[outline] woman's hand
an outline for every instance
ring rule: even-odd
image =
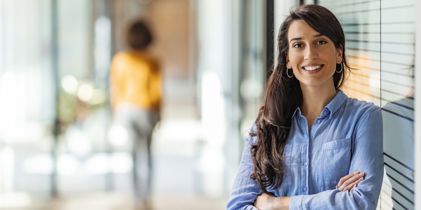
[[[336,187],[339,190],[343,192],[348,190],[348,191],[352,189],[356,186],[364,179],[365,173],[359,172],[355,172],[341,178],[339,181],[339,182]]]
[[[289,197],[276,197],[272,195],[267,193],[262,193],[264,194],[259,195],[256,200],[254,204],[254,206],[260,210],[288,210],[290,199]]]

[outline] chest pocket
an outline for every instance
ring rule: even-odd
[[[352,146],[351,142],[351,138],[347,138],[345,139],[341,139],[327,142],[322,145],[321,152],[321,167],[323,175],[324,184],[326,189],[334,189],[340,178],[348,174],[351,161],[351,150]]]

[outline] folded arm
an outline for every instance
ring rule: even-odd
[[[324,191],[313,195],[300,195],[291,197],[290,210],[314,210],[318,209],[325,210],[336,209],[359,210],[372,210],[376,209],[377,203],[381,188],[383,177],[383,161],[382,124],[381,110],[378,107],[367,112],[361,119],[357,126],[355,133],[355,139],[353,143],[353,153],[349,172],[360,171],[365,173],[365,178],[355,187],[352,190],[343,192],[337,189]]]
[[[252,143],[255,138],[249,136],[246,140],[245,143],[240,164],[229,201],[226,207],[227,210],[258,210],[253,205],[257,197],[261,192],[259,185],[256,181],[250,178],[253,168],[253,162],[251,158],[251,151],[250,151]]]

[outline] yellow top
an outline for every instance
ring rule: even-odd
[[[111,101],[113,109],[121,103],[130,104],[143,109],[151,109],[159,112],[161,105],[161,74],[159,65],[157,60],[147,54],[140,52],[131,51],[127,52],[121,52],[115,55],[112,61],[110,81],[111,85]]]

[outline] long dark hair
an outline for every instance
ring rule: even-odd
[[[296,20],[303,20],[315,30],[333,41],[336,48],[342,49],[342,63],[336,65],[336,71],[333,77],[335,88],[338,90],[342,84],[345,77],[345,72],[349,70],[345,57],[345,39],[343,30],[339,22],[332,12],[322,6],[316,5],[303,5],[292,11],[280,27],[277,38],[278,44],[277,48],[278,52],[277,62],[276,66],[268,79],[263,106],[260,108],[258,116],[255,122],[257,129],[249,134],[258,137],[258,143],[252,146],[251,150],[254,168],[251,177],[257,181],[263,191],[266,192],[266,187],[277,187],[281,185],[284,175],[283,156],[284,150],[290,130],[293,112],[303,103],[302,94],[299,82],[295,77],[291,78],[287,77],[287,55],[289,47],[288,42],[288,29],[292,22]]]

